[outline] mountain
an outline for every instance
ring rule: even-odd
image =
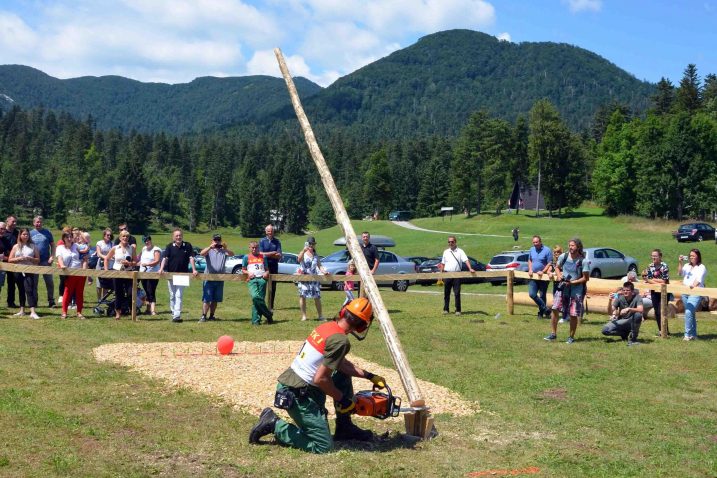
[[[0,110],[16,104],[24,108],[41,107],[65,111],[79,118],[93,117],[101,129],[117,128],[126,131],[134,129],[142,132],[165,131],[173,133],[196,132],[220,128],[231,124],[255,122],[291,104],[283,79],[269,76],[255,76],[220,78],[202,77],[185,84],[145,83],[117,76],[85,77],[61,80],[30,67],[17,65],[0,65]],[[295,82],[301,97],[310,97],[321,90],[320,86],[303,78],[296,78]]]
[[[625,104],[638,113],[647,110],[654,85],[640,80],[596,54],[575,46],[545,42],[539,43],[511,43],[480,32],[465,30],[452,30],[424,36],[415,44],[368,65],[340,79],[306,102],[307,109],[317,121],[358,126],[376,135],[383,131],[390,136],[404,131],[454,133],[463,126],[473,111],[484,109],[494,116],[513,120],[520,114],[526,115],[536,100],[547,98],[557,107],[570,127],[575,130],[588,127],[600,105],[615,101]]]
[[[551,43],[514,43],[498,40],[490,35],[468,30],[452,30],[425,36],[415,44],[372,63],[338,80],[325,89],[303,78],[295,80],[309,118],[318,127],[339,127],[372,137],[399,137],[436,134],[454,135],[463,127],[471,113],[483,108],[494,116],[513,120],[519,115],[526,115],[536,100],[547,98],[557,107],[570,127],[577,131],[588,127],[600,105],[618,101],[639,114],[647,109],[654,85],[640,80],[592,52],[571,45]],[[32,68],[20,66],[0,66],[0,108],[6,108],[9,101],[5,95],[24,108],[40,106],[66,111],[81,118],[91,114],[100,128],[136,129],[140,131],[196,132],[229,127],[244,129],[248,124],[269,128],[296,121],[283,80],[266,76],[221,78],[203,77],[186,84],[144,83],[116,76],[92,77],[58,80]]]

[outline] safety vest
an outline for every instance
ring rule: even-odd
[[[297,355],[291,364],[291,368],[303,381],[314,386],[313,379],[319,367],[322,363],[327,339],[333,335],[338,334],[346,335],[346,331],[339,326],[337,322],[333,321],[321,325],[313,330],[308,337]]]
[[[248,274],[250,278],[258,277],[262,277],[265,271],[264,264],[264,259],[263,255],[255,256],[252,254],[247,254],[247,265],[246,269]]]

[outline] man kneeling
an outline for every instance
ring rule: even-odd
[[[296,425],[280,420],[270,407],[263,410],[257,423],[250,432],[249,442],[256,445],[264,435],[273,434],[280,443],[314,453],[327,453],[333,449],[333,440],[357,440],[368,441],[373,439],[373,432],[358,427],[352,423],[350,415],[354,410],[355,402],[351,377],[358,377],[368,379],[379,388],[385,388],[385,379],[359,368],[345,358],[351,349],[347,335],[351,333],[359,340],[364,340],[373,319],[372,306],[366,298],[357,298],[343,307],[334,321],[324,323],[313,330],[288,369],[279,376],[274,406],[286,409]],[[333,398],[336,412],[336,429],[332,440],[326,414],[325,403],[327,395]]]
[[[638,344],[637,339],[640,326],[643,320],[643,306],[642,297],[635,291],[633,282],[625,281],[620,294],[616,296],[612,303],[613,311],[610,321],[603,327],[602,334],[606,336],[619,336],[624,340],[628,340],[628,346],[634,345]]]

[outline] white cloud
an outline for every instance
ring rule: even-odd
[[[371,1],[365,8],[368,15],[367,22],[374,30],[379,31],[384,28],[390,28],[392,32],[432,32],[448,29],[463,28],[480,29],[493,24],[495,17],[495,8],[489,3],[482,0],[395,0],[390,2],[382,1]]]
[[[497,39],[503,41],[511,42],[512,40],[511,35],[507,32],[503,32],[496,36]]]
[[[602,0],[563,0],[563,3],[567,4],[571,12],[576,13],[584,11],[592,11],[597,12],[602,9]]]
[[[345,75],[400,48],[408,46],[419,36],[453,28],[484,29],[495,22],[495,9],[488,0],[139,0],[55,0],[51,2],[39,2],[31,15],[20,13],[27,4],[22,0],[4,0],[5,11],[0,10],[0,50],[4,64],[10,61],[37,67],[54,76],[63,77],[87,75],[119,74],[143,81],[185,82],[198,76],[260,74],[280,75],[271,49],[282,47],[293,74],[306,77],[324,86]],[[15,8],[5,7],[5,1],[22,6]]]
[[[236,0],[123,0],[125,4],[138,13],[143,19],[183,31],[205,32],[217,29],[222,32],[234,31],[236,35],[240,36],[248,43],[261,43],[271,38],[281,37],[281,31],[274,18],[252,6]]]
[[[21,18],[14,14],[7,12],[0,11],[0,51],[2,51],[3,56],[9,59],[13,57],[21,58],[24,53],[30,52],[36,47],[38,39],[35,33]]]

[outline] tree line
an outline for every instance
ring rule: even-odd
[[[653,99],[653,106],[645,118],[633,117],[623,109],[617,108],[611,113],[602,140],[596,150],[596,163],[593,175],[593,189],[596,199],[611,214],[637,214],[649,217],[681,219],[685,217],[705,218],[713,215],[717,208],[717,76],[709,73],[702,82],[694,64],[689,64],[677,88],[664,77],[658,84],[658,89]]]
[[[710,74],[701,82],[692,64],[677,88],[663,78],[646,117],[635,117],[624,104],[604,105],[596,114],[591,129],[574,133],[548,99],[535,102],[528,116],[510,122],[479,111],[472,115],[456,137],[435,136],[424,138],[376,139],[337,128],[317,128],[323,151],[351,217],[358,218],[377,212],[382,218],[392,209],[411,210],[420,216],[436,215],[444,205],[471,213],[503,209],[515,182],[539,188],[549,212],[560,213],[592,198],[606,207],[608,213],[680,218],[686,215],[702,216],[715,210],[717,199],[717,80]],[[244,130],[180,136],[99,130],[91,117],[81,122],[67,114],[37,109],[26,111],[16,107],[0,115],[0,214],[14,213],[21,218],[41,213],[59,226],[72,220],[90,228],[127,221],[135,232],[180,226],[193,230],[201,224],[209,228],[238,226],[244,236],[259,236],[269,220],[291,233],[301,233],[309,223],[321,229],[335,224],[334,216],[299,130],[285,125],[266,132]]]

